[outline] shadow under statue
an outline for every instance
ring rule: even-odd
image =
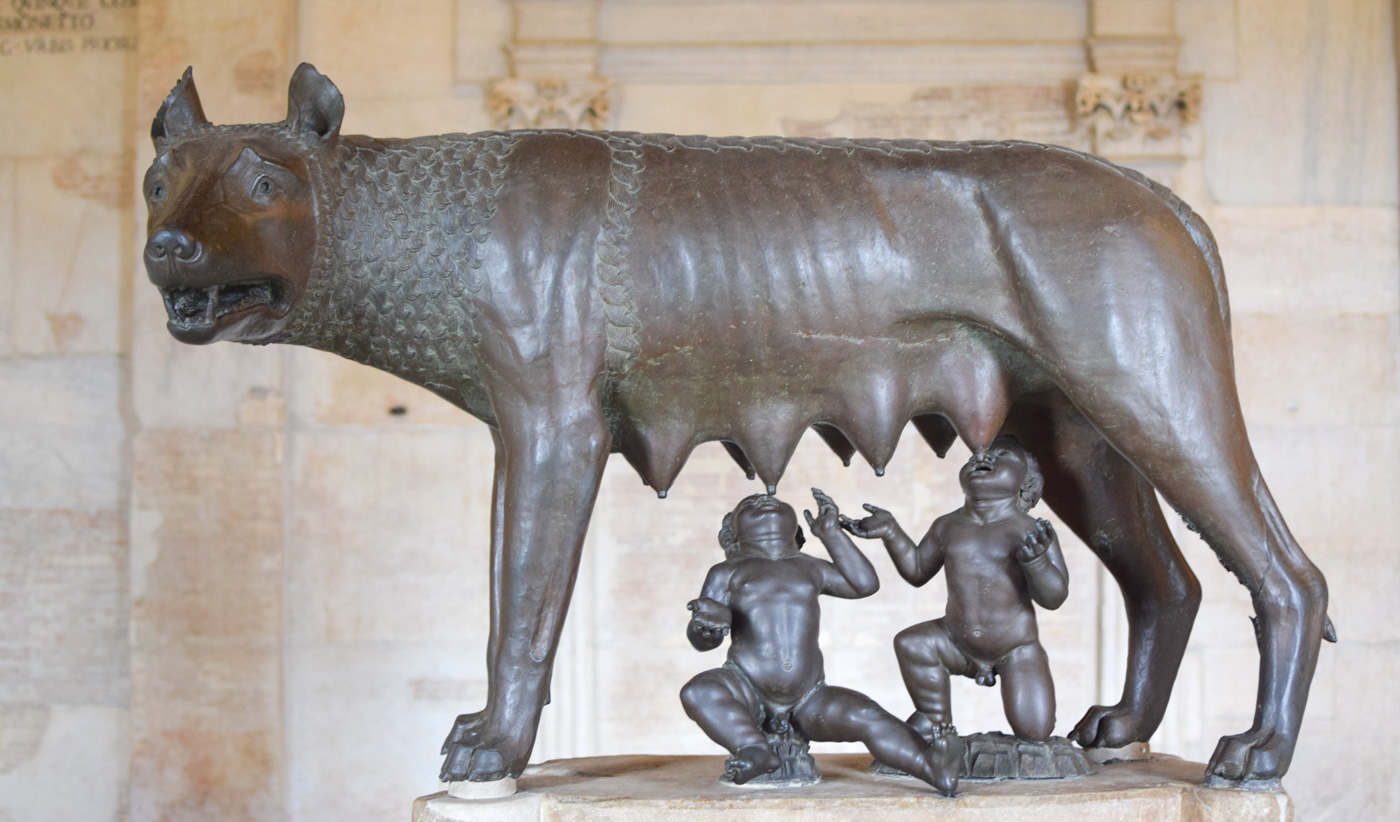
[[[156,156],[141,187],[149,212],[145,265],[166,304],[169,331],[182,342],[294,343],[330,351],[419,384],[487,423],[496,444],[487,705],[457,719],[444,745],[443,780],[490,780],[521,773],[529,758],[590,513],[609,452],[620,452],[663,497],[695,446],[718,439],[744,470],[774,489],[804,430],[814,428],[845,462],[858,452],[880,473],[910,420],[940,456],[958,438],[983,455],[1002,431],[1017,435],[1046,471],[1048,505],[1104,562],[1124,592],[1130,631],[1126,684],[1119,703],[1091,708],[1072,733],[1086,748],[1146,741],[1161,721],[1200,599],[1199,587],[1166,528],[1154,491],[1176,508],[1252,593],[1262,660],[1253,728],[1221,740],[1208,772],[1227,781],[1277,780],[1290,765],[1326,621],[1326,583],[1287,530],[1252,455],[1235,390],[1226,295],[1219,255],[1205,222],[1161,184],[1092,156],[1038,144],[698,137],[571,131],[494,132],[400,139],[342,135],[343,96],[307,63],[293,74],[285,122],[225,127],[208,122],[188,70],[152,122]]]

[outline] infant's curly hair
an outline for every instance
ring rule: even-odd
[[[727,559],[731,559],[737,555],[739,548],[738,538],[733,528],[734,515],[731,511],[724,516],[721,529],[718,534],[718,539]]]
[[[992,444],[995,448],[998,444],[1013,447],[1023,455],[1026,466],[1026,476],[1018,492],[1017,507],[1023,512],[1028,511],[1038,503],[1042,496],[1044,485],[1044,480],[1042,471],[1037,460],[1014,435],[1004,434],[997,437]]]

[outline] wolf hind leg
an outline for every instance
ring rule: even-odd
[[[1045,477],[1044,499],[1061,520],[1095,553],[1118,584],[1125,603],[1129,633],[1127,666],[1122,695],[1117,704],[1092,706],[1069,735],[1084,747],[1120,747],[1150,738],[1162,721],[1201,599],[1201,588],[1169,531],[1151,484],[1101,436],[1065,398],[1055,395],[1017,406],[1006,429],[1019,437],[1036,456]]]
[[[1236,781],[1276,780],[1290,764],[1326,624],[1327,589],[1323,577],[1292,537],[1263,479],[1249,443],[1234,386],[1228,339],[1221,328],[1207,329],[1181,327],[1204,338],[1170,340],[1166,323],[1153,332],[1173,343],[1164,352],[1135,368],[1097,373],[1082,385],[1063,385],[1066,394],[1090,423],[1172,504],[1249,590],[1255,607],[1261,661],[1255,723],[1247,733],[1224,738],[1208,766],[1208,774]]]

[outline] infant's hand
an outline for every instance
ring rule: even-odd
[[[688,602],[687,607],[692,613],[692,626],[696,632],[714,639],[720,639],[728,633],[732,617],[731,609],[709,598],[701,598]]]
[[[871,514],[858,521],[842,516],[840,520],[840,526],[853,535],[865,539],[882,538],[893,534],[896,524],[892,514],[888,511],[869,504],[863,504],[863,508]]]
[[[817,488],[812,488],[812,494],[818,505],[818,512],[815,518],[810,511],[803,511],[806,521],[813,534],[819,537],[841,528],[841,519],[838,508],[832,499]]]
[[[1026,533],[1021,544],[1017,550],[1018,560],[1023,563],[1028,563],[1044,555],[1054,539],[1054,532],[1051,523],[1044,519],[1039,519]]]

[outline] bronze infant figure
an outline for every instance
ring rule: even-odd
[[[709,569],[700,597],[687,604],[692,613],[686,636],[698,651],[713,650],[731,633],[730,651],[722,667],[698,674],[685,685],[680,695],[687,714],[714,740],[730,751],[725,777],[738,785],[784,769],[780,783],[810,783],[820,776],[806,751],[806,741],[862,742],[879,763],[922,779],[947,796],[955,791],[963,754],[956,733],[933,729],[929,741],[862,693],[827,684],[818,638],[821,594],[853,599],[871,596],[880,588],[874,568],[843,531],[837,505],[818,489],[812,489],[819,513],[804,512],[809,528],[826,546],[831,562],[801,553],[802,533],[792,507],[768,494],[747,496],[725,519],[721,536],[727,559]]]
[[[487,706],[458,718],[445,743],[444,780],[489,780],[520,773],[528,761],[591,510],[609,452],[619,452],[663,496],[697,444],[721,440],[744,470],[774,488],[805,429],[813,427],[846,462],[857,451],[880,473],[910,420],[941,456],[958,437],[979,455],[1003,432],[1017,434],[1045,470],[1048,505],[1101,558],[1124,590],[1131,632],[1127,681],[1119,703],[1091,708],[1072,734],[1084,746],[1120,746],[1149,737],[1160,723],[1199,602],[1199,587],[1168,532],[1153,490],[1178,510],[1247,586],[1257,611],[1261,662],[1256,720],[1248,731],[1221,740],[1208,772],[1228,780],[1276,780],[1289,767],[1325,627],[1326,583],[1287,530],[1251,453],[1235,390],[1227,302],[1219,255],[1204,221],[1162,185],[1093,156],[1038,144],[687,137],[604,132],[528,131],[385,139],[340,134],[344,100],[329,80],[304,63],[292,77],[286,121],[219,127],[207,121],[188,70],[157,113],[151,130],[157,153],[142,187],[149,210],[146,268],[165,299],[170,333],[183,342],[289,343],[317,347],[390,372],[429,389],[488,424],[496,443]]]
[[[951,726],[950,675],[973,677],[979,685],[993,686],[1000,675],[1005,714],[1017,739],[1045,743],[1055,725],[1055,698],[1048,658],[1040,640],[1033,604],[1056,610],[1068,596],[1068,572],[1051,524],[1026,513],[1040,500],[1044,482],[1035,459],[1012,437],[1000,435],[984,453],[974,454],[959,472],[967,503],[962,508],[938,518],[917,545],[886,510],[867,504],[868,516],[858,521],[842,517],[839,524],[855,536],[882,540],[901,576],[913,586],[923,586],[944,570],[948,591],[946,616],[915,625],[897,633],[894,644],[901,673],[916,709],[909,723],[924,735]]]

